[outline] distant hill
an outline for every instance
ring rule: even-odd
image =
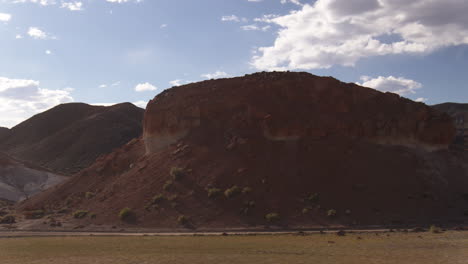
[[[51,216],[81,225],[136,226],[171,229],[184,228],[260,228],[266,225],[288,228],[340,225],[352,226],[367,225],[401,225],[442,223],[467,220],[468,166],[462,153],[452,153],[449,147],[455,135],[455,128],[449,116],[428,106],[393,94],[342,82],[330,77],[319,77],[307,73],[274,72],[253,74],[234,78],[205,81],[171,88],[157,95],[147,106],[144,119],[143,136],[100,158],[91,166],[57,187],[40,194],[19,205],[18,210],[45,209]],[[97,217],[77,220],[61,211],[64,207],[72,212],[86,209]],[[123,220],[118,217],[123,208],[131,208],[122,217],[129,216]]]
[[[0,150],[18,159],[23,160],[62,174],[70,175],[77,172],[93,163],[95,159],[101,155],[108,153],[131,140],[140,136],[142,132],[142,121],[144,110],[129,103],[119,104],[107,107],[101,106],[94,106],[81,103],[71,103],[58,106],[37,115],[12,128],[4,137],[0,137]]]
[[[45,190],[65,180],[66,177],[56,174],[39,167],[32,165],[23,163],[3,154],[0,154],[0,200],[14,201],[15,202],[29,197],[37,193]]]

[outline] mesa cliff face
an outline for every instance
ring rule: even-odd
[[[357,140],[366,140],[381,144],[398,145],[423,148],[427,150],[447,149],[455,134],[455,129],[449,116],[438,112],[423,104],[402,98],[394,94],[380,92],[352,84],[342,83],[332,78],[322,78],[306,73],[259,73],[240,78],[225,79],[213,81],[206,81],[191,85],[191,90],[184,87],[176,87],[162,93],[149,103],[144,117],[144,139],[147,153],[154,153],[186,136],[190,133],[220,134],[227,133],[226,129],[260,135],[269,140],[276,141],[297,141],[308,138],[319,140],[329,137],[344,137]]]

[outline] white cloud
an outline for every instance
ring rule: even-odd
[[[0,13],[0,22],[7,22],[11,20],[12,16],[11,14],[5,13]]]
[[[380,91],[385,92],[390,92],[398,94],[402,96],[410,94],[415,94],[417,89],[422,88],[422,84],[413,80],[402,78],[404,77],[395,77],[391,76],[387,77],[380,76],[376,78],[372,79],[371,77],[366,76],[362,76],[361,79],[364,83],[356,83],[359,85],[366,87],[373,88]]]
[[[9,2],[16,3],[35,3],[43,6],[54,5],[56,4],[56,1],[54,0],[12,0]]]
[[[118,86],[122,83],[119,81],[117,81],[113,83],[110,85],[116,87],[114,86]]]
[[[178,79],[176,80],[170,81],[169,84],[173,86],[180,86],[182,84],[182,80]]]
[[[241,26],[241,29],[247,31],[266,31],[272,27],[269,25],[263,26],[261,27],[255,24],[253,24],[249,25]]]
[[[145,101],[142,100],[134,102],[131,103],[141,108],[145,109],[148,103],[148,101]]]
[[[82,11],[83,9],[83,3],[81,2],[63,2],[61,6],[61,8],[66,8],[70,10],[71,11]]]
[[[264,0],[246,0],[249,2],[261,2]]]
[[[214,79],[218,78],[227,77],[230,75],[225,72],[221,71],[217,71],[214,73],[203,74],[200,76],[208,79]]]
[[[222,16],[221,18],[221,21],[226,22],[248,22],[248,19],[244,17],[241,18],[235,15],[230,15],[226,16]]]
[[[135,88],[135,91],[138,92],[152,91],[157,90],[157,87],[147,82],[145,83],[137,84]]]
[[[107,86],[107,84],[103,84],[99,85],[99,88],[106,88]]]
[[[121,3],[134,2],[139,3],[144,1],[142,0],[106,0],[107,2],[116,3]]]
[[[329,68],[335,65],[352,66],[362,58],[394,54],[426,54],[445,47],[459,45],[468,43],[468,0],[416,0],[412,1],[394,0],[318,0],[313,4],[304,4],[301,9],[282,16],[275,16],[265,17],[255,20],[274,24],[280,27],[276,40],[272,46],[259,48],[259,55],[253,57],[252,65],[258,69],[265,70],[307,69]]]
[[[162,29],[167,27],[169,25],[165,24],[163,24],[159,27]]]
[[[22,35],[18,34],[14,37],[17,39],[21,39],[24,37]]]
[[[421,98],[418,98],[414,101],[419,102],[420,102],[424,103],[428,101],[428,98],[424,98],[420,97]]]
[[[23,79],[12,79],[4,77],[0,77],[0,126],[11,127],[38,113],[45,111],[59,104],[72,102],[71,90],[68,88],[60,90],[52,90],[40,88],[40,84],[39,81]]]
[[[45,54],[50,55],[52,54],[52,51],[51,50],[47,50],[46,49]]]
[[[45,39],[49,38],[49,35],[47,33],[36,27],[30,27],[28,30],[27,34],[31,37],[35,39]]]
[[[280,0],[281,4],[285,4],[290,2],[291,3],[298,5],[302,5],[302,3],[298,0]]]

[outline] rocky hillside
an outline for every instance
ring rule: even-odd
[[[466,150],[468,150],[468,104],[448,103],[436,105],[432,106],[437,110],[448,113],[453,119],[457,130],[457,139],[456,143],[462,146]]]
[[[110,154],[99,159],[90,167],[56,188],[47,191],[20,205],[19,209],[26,211],[42,208],[55,217],[76,221],[81,225],[124,225],[160,228],[231,228],[276,225],[287,227],[313,227],[337,224],[348,225],[374,225],[431,223],[466,220],[468,185],[467,165],[460,156],[452,154],[448,148],[455,135],[455,129],[449,116],[425,105],[392,94],[341,82],[329,77],[320,77],[305,73],[259,73],[236,78],[205,81],[165,90],[150,102],[145,113],[143,135]],[[64,208],[70,212],[82,210],[95,217],[84,216],[81,220],[74,220],[70,214],[62,214]]]
[[[0,127],[0,139],[8,135],[10,131],[9,129],[4,127]]]
[[[0,200],[17,201],[25,199],[33,195],[59,183],[66,179],[66,177],[52,173],[42,168],[36,166],[25,164],[0,153]]]
[[[62,174],[70,175],[77,172],[93,163],[99,155],[107,154],[131,140],[140,136],[142,132],[142,120],[144,110],[129,103],[120,104],[108,107],[100,106],[94,106],[78,103],[60,105],[35,116],[12,128],[6,136],[0,138],[0,150],[18,159],[23,160]]]

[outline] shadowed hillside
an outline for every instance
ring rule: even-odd
[[[0,149],[17,159],[24,160],[63,174],[73,174],[90,165],[100,155],[109,153],[114,149],[141,135],[143,110],[129,103],[120,104],[108,107],[100,106],[94,106],[78,103],[60,105],[33,117],[12,128],[6,136],[0,138]]]

